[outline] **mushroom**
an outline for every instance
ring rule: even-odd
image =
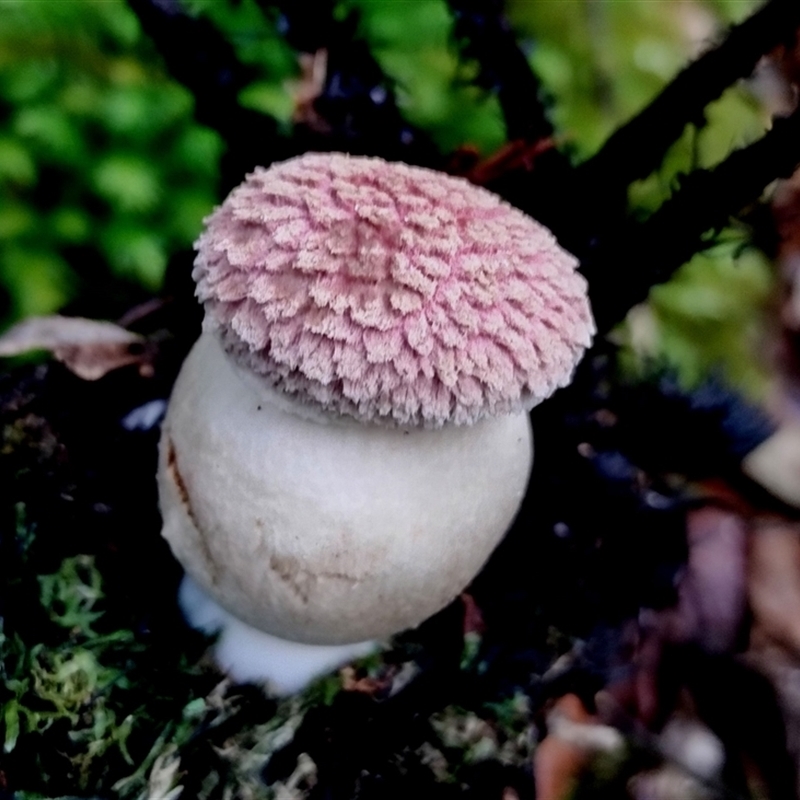
[[[204,331],[181,369],[163,426],[158,476],[164,535],[189,576],[181,597],[195,627],[223,628],[216,658],[237,679],[267,678],[286,692],[392,634],[416,625],[448,604],[476,575],[506,531],[524,495],[532,462],[532,436],[527,410],[567,382],[595,332],[583,278],[549,231],[493,194],[462,179],[399,163],[340,154],[309,154],[251,173],[206,220],[193,272],[205,311]]]

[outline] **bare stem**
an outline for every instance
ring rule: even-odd
[[[580,166],[577,171],[580,183],[597,187],[626,186],[633,181],[647,176],[660,165],[669,146],[679,138],[688,123],[701,119],[706,106],[737,80],[750,74],[761,56],[792,38],[800,23],[800,3],[790,0],[770,0],[757,12],[741,24],[731,29],[724,41],[689,65],[672,81],[650,105],[611,136],[598,153]]]
[[[757,201],[766,186],[776,179],[790,176],[800,164],[800,109],[788,117],[776,120],[771,130],[755,143],[734,152],[714,169],[698,169],[682,180],[680,188],[644,223],[629,222],[586,253],[582,261],[582,268],[590,282],[593,305],[600,330],[606,331],[622,318],[633,305],[644,300],[651,286],[668,280],[675,270],[705,246],[707,236],[723,227],[749,204]]]
[[[464,56],[476,60],[481,69],[475,83],[496,93],[504,115],[508,139],[534,142],[552,136],[553,129],[541,99],[541,86],[502,11],[502,0],[447,0],[455,18],[455,35],[461,45],[461,51]]]

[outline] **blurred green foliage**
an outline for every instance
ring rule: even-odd
[[[648,303],[637,307],[630,313],[626,324],[615,333],[616,340],[624,345],[621,354],[622,366],[629,375],[640,376],[663,367],[674,369],[685,388],[695,386],[712,374],[722,376],[750,398],[762,399],[768,385],[771,364],[763,355],[768,350],[769,324],[766,311],[774,301],[774,275],[771,263],[762,252],[749,243],[747,230],[740,228],[727,230],[715,246],[694,256],[669,282],[652,288]]]
[[[596,151],[614,130],[641,109],[694,57],[721,39],[727,26],[744,18],[762,3],[758,0],[648,0],[639,3],[626,0],[565,0],[561,2],[540,2],[536,0],[506,0],[507,13],[524,46],[552,104],[552,119],[565,147],[581,160]],[[727,146],[735,143],[725,136],[731,131],[718,131],[714,134]],[[730,119],[731,125],[747,124],[747,120]]]
[[[0,325],[31,314],[52,312],[84,294],[103,271],[117,281],[157,291],[170,255],[190,245],[216,199],[216,176],[223,145],[215,133],[194,123],[192,97],[167,76],[156,53],[123,0],[83,0],[66,3],[12,2],[3,2],[0,32],[0,290],[5,293],[5,308],[0,307]],[[726,25],[743,19],[760,0],[610,0],[550,2],[507,0],[507,14],[543,85],[560,145],[577,161],[590,156],[613,130],[649,102],[688,60],[721,37]],[[488,155],[504,144],[503,118],[496,97],[472,85],[477,66],[461,59],[452,38],[453,21],[445,0],[339,0],[337,15],[358,14],[358,31],[396,87],[398,103],[409,121],[426,130],[445,153],[466,145]],[[723,360],[730,378],[758,394],[757,368],[735,366],[747,352],[769,288],[769,269],[757,256],[735,257],[718,247],[698,257],[667,286],[653,292],[652,313],[658,321],[656,341],[627,353],[632,366],[644,349],[677,367],[688,384],[708,365]],[[277,16],[264,15],[254,1],[182,0],[191,12],[211,19],[233,45],[241,61],[254,67],[258,77],[240,93],[240,103],[277,119],[290,136],[298,56],[280,36]],[[706,110],[706,119],[688,127],[656,173],[630,187],[632,213],[646,216],[672,192],[683,173],[718,163],[734,148],[760,137],[769,121],[759,101],[746,86],[736,86]],[[675,296],[707,298],[715,294],[714,335],[693,339],[709,316],[684,302],[677,314]],[[733,292],[731,287],[754,282],[761,288]]]
[[[277,14],[271,18],[263,13],[253,0],[242,0],[238,3],[222,2],[215,0],[184,0],[183,4],[191,13],[208,18],[223,32],[234,47],[237,57],[241,63],[258,68],[261,75],[240,93],[239,101],[242,105],[273,117],[283,124],[284,133],[291,135],[291,119],[294,108],[291,92],[291,83],[298,75],[297,55],[277,31]]]
[[[360,16],[359,33],[367,42],[383,70],[395,82],[398,104],[408,120],[428,132],[443,152],[450,152],[463,145],[474,147],[483,154],[490,154],[504,144],[505,132],[501,109],[496,98],[471,84],[477,73],[477,65],[462,61],[452,41],[453,20],[446,3],[439,0],[419,0],[412,4],[390,0],[348,0],[341,5],[342,12],[356,10]]]
[[[191,95],[169,78],[124,0],[0,1],[0,293],[0,326],[27,315],[53,312],[90,291],[92,281],[105,274],[126,285],[156,292],[171,254],[190,245],[215,201],[218,164],[224,146],[215,133],[194,123]],[[191,658],[155,665],[131,629],[109,619],[101,576],[90,555],[64,559],[55,572],[38,576],[38,605],[50,624],[48,646],[0,633],[0,680],[5,688],[0,725],[4,752],[17,755],[27,742],[67,730],[64,755],[77,792],[90,793],[111,783],[116,797],[139,797],[153,791],[153,775],[162,774],[163,797],[177,797],[180,759],[198,737],[229,717],[233,703],[211,690]],[[720,24],[746,16],[758,0],[507,0],[510,17],[543,83],[561,144],[577,160],[590,156],[614,129],[647,103],[696,51],[698,40],[716,35]],[[746,392],[758,395],[765,383],[765,364],[756,357],[774,281],[771,264],[749,242],[747,229],[735,228],[689,262],[617,331],[630,373],[666,360],[689,386],[717,369]],[[359,32],[396,86],[399,104],[409,120],[428,131],[444,152],[467,144],[487,155],[504,143],[503,123],[496,98],[470,85],[476,66],[461,60],[451,39],[452,19],[443,0],[341,0],[339,13],[360,12]],[[184,0],[195,13],[207,16],[223,31],[243,62],[257,67],[258,76],[240,95],[240,103],[276,118],[291,135],[292,81],[298,78],[296,55],[252,1]],[[657,172],[632,187],[630,200],[633,213],[647,215],[673,190],[682,173],[719,162],[731,149],[759,137],[767,122],[759,101],[746,87],[735,87],[708,108],[706,126],[689,126]],[[307,704],[332,703],[342,687],[340,677],[321,680],[304,699],[285,702],[267,724],[226,739],[231,785],[260,787],[260,774],[277,742],[291,740]],[[479,755],[486,743],[447,739],[465,718],[461,710],[451,708],[437,717],[442,750],[460,765]],[[524,714],[513,699],[493,709],[502,745],[513,740]],[[480,671],[479,642],[465,641],[462,668]],[[179,674],[183,694],[162,692],[169,683],[153,680],[159,671]],[[19,542],[32,541],[33,530],[20,518]]]
[[[190,244],[215,200],[215,180],[221,144],[216,134],[193,123],[191,95],[167,77],[133,14],[123,2],[82,1],[65,3],[2,3],[0,33],[0,281],[7,295],[4,320],[54,311],[87,290],[100,269],[152,291],[159,288],[169,254]]]
[[[551,3],[528,0],[508,0],[508,13],[525,46],[530,48],[530,60],[552,102],[551,115],[563,147],[578,161],[591,156],[617,127],[641,110],[687,62],[723,37],[726,26],[742,20],[760,4],[757,0],[708,0],[704,2],[628,2],[621,0]],[[621,357],[629,375],[645,375],[655,363],[675,370],[687,389],[715,371],[752,398],[762,397],[767,387],[769,364],[757,356],[766,335],[766,310],[775,282],[769,261],[749,243],[746,229],[726,230],[716,239],[720,244],[696,255],[666,284],[653,288],[648,303],[634,311],[616,335],[626,346]],[[717,165],[734,149],[758,139],[769,126],[769,115],[755,92],[745,83],[733,86],[707,107],[703,119],[687,126],[656,172],[631,186],[628,196],[632,213],[645,218],[673,193],[683,174]]]

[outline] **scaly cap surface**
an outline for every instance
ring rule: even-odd
[[[378,159],[334,154],[307,154],[265,169],[258,168],[208,217],[206,230],[198,240],[194,273],[198,296],[206,308],[206,325],[216,330],[228,352],[275,386],[303,402],[365,420],[438,427],[446,423],[470,424],[481,418],[530,408],[567,383],[595,331],[584,280],[576,271],[576,259],[559,247],[549,230],[488,191],[447,174]]]

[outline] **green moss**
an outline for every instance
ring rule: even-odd
[[[84,281],[93,279],[85,264],[106,264],[109,272],[155,291],[160,287],[168,255],[190,246],[198,231],[200,219],[213,208],[221,143],[216,135],[193,122],[193,100],[187,91],[170,80],[133,13],[122,0],[68,3],[7,3],[4,9],[0,40],[0,106],[7,110],[8,121],[0,140],[0,282],[10,298],[0,325],[30,314],[53,312],[85,291]],[[184,200],[188,211],[176,210],[177,199]],[[171,197],[174,185],[181,188],[180,198]]]

